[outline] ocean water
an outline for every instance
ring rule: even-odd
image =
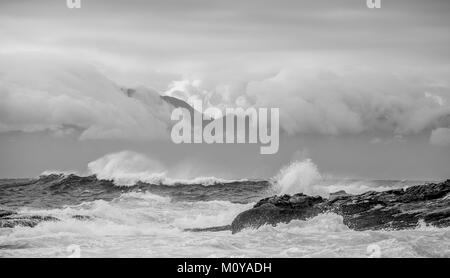
[[[197,179],[190,181],[174,181],[169,184],[153,184],[139,182],[132,186],[119,186],[110,181],[102,181],[95,178],[61,175],[49,175],[34,179],[0,180],[0,208],[14,210],[22,214],[51,215],[63,220],[58,222],[43,222],[32,228],[19,226],[0,229],[0,257],[450,257],[450,228],[437,228],[421,225],[414,229],[398,231],[354,231],[345,226],[340,215],[326,213],[305,221],[294,221],[276,226],[264,226],[258,229],[248,229],[233,235],[230,231],[214,232],[188,232],[183,229],[228,225],[237,214],[252,207],[257,200],[280,192],[279,184],[272,181],[243,180],[231,181],[208,179]],[[421,183],[414,181],[391,181],[329,180],[323,179],[310,184],[317,192],[344,190],[355,193],[371,190],[382,190],[407,186]],[[74,215],[88,215],[89,219],[73,219]],[[286,189],[293,190],[290,183],[285,181]],[[304,183],[297,190],[307,191]]]

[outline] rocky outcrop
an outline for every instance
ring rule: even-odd
[[[204,228],[192,228],[184,229],[184,231],[191,232],[212,232],[227,231],[231,230],[231,225],[225,225],[223,226],[219,226]]]
[[[287,223],[293,220],[304,220],[325,212],[333,212],[342,216],[345,225],[355,230],[404,229],[416,227],[421,220],[426,224],[441,227],[450,226],[450,180],[440,183],[436,183],[414,186],[404,189],[398,189],[380,192],[371,191],[358,195],[352,195],[342,192],[331,194],[329,200],[318,196],[314,197],[305,195],[301,193],[293,195],[274,196],[260,200],[252,209],[240,213],[231,224],[231,230],[234,234],[245,228],[257,228],[263,225],[275,225],[279,223]]]
[[[60,220],[56,218],[51,216],[29,215],[21,215],[15,212],[9,211],[6,212],[8,213],[2,213],[5,211],[0,211],[0,228],[12,228],[18,226],[30,227],[34,227],[38,224],[44,221],[58,221]]]
[[[0,218],[6,217],[11,215],[15,213],[16,212],[5,210],[1,210],[0,208]]]
[[[266,224],[275,225],[279,223],[287,223],[294,219],[305,219],[313,217],[324,211],[324,207],[320,206],[325,200],[321,197],[312,197],[301,193],[291,196],[287,195],[279,196],[275,196],[261,200],[251,209],[240,213],[234,220],[231,225],[231,229],[233,233],[237,232],[245,228],[250,227],[257,228]]]
[[[0,210],[0,228],[13,228],[17,226],[30,227],[34,227],[42,222],[51,221],[55,222],[61,220],[55,217],[47,215],[38,215],[20,214],[16,212],[12,211],[4,210]],[[74,219],[83,221],[91,219],[91,217],[83,215],[73,215],[72,218]]]

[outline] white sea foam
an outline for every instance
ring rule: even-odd
[[[404,185],[384,185],[382,181],[376,182],[368,180],[359,180],[337,179],[333,179],[329,180],[324,180],[319,183],[319,186],[326,188],[327,191],[331,193],[343,190],[347,193],[352,194],[361,194],[370,191],[383,191],[390,190],[394,188],[398,188],[407,187]]]
[[[162,178],[161,183],[166,185],[185,184],[189,185],[196,184],[200,184],[206,186],[208,186],[218,184],[223,184],[235,182],[244,182],[249,180],[247,179],[227,179],[216,177],[198,177],[190,179],[183,179],[169,178],[167,177],[163,179]]]
[[[188,257],[360,257],[368,257],[367,248],[370,244],[380,247],[380,257],[450,257],[450,228],[419,227],[415,229],[399,231],[353,231],[343,224],[342,216],[330,213],[322,214],[305,221],[296,220],[286,224],[280,224],[275,227],[267,225],[257,229],[248,229],[233,235],[229,231],[197,233],[182,231],[186,228],[217,226],[230,224],[234,217],[240,212],[249,208],[254,204],[236,204],[226,201],[190,202],[175,202],[170,198],[142,192],[130,192],[108,202],[100,200],[60,209],[47,210],[23,209],[22,213],[53,215],[62,220],[58,222],[44,222],[33,228],[19,227],[0,232],[0,245],[16,246],[18,248],[0,249],[0,256],[28,257],[45,256],[68,257],[67,247],[73,244],[80,245],[81,257]],[[91,220],[73,220],[72,215],[90,215]]]
[[[33,228],[25,227],[16,227],[12,229],[0,229],[0,246],[11,246],[7,248],[0,248],[0,257],[32,257],[51,256],[68,257],[67,246],[80,245],[81,257],[262,257],[369,257],[374,255],[372,251],[379,251],[376,255],[382,257],[450,257],[450,228],[439,228],[421,225],[414,229],[398,231],[353,231],[344,224],[341,216],[331,213],[322,214],[304,221],[297,220],[275,226],[266,225],[256,229],[246,229],[239,233],[232,235],[230,231],[197,233],[183,231],[187,228],[200,228],[227,225],[241,212],[250,208],[254,204],[238,204],[225,201],[206,201],[196,202],[176,201],[171,198],[146,192],[128,192],[111,201],[98,200],[60,209],[45,209],[23,208],[18,212],[36,215],[53,215],[62,221],[55,222],[43,222]],[[372,182],[346,180],[332,181],[325,179],[311,160],[294,162],[280,171],[274,182],[274,187],[278,193],[293,193],[302,192],[309,195],[324,194],[344,189],[351,194],[369,190],[382,190],[391,186]],[[131,159],[132,163],[120,163],[128,154],[122,154],[92,165],[91,169],[104,174],[104,178],[121,178],[125,175],[113,176],[117,173],[124,173],[131,168],[139,178],[144,177],[152,163],[141,157]],[[208,177],[189,180],[171,180],[172,184],[179,183],[208,183]],[[133,163],[141,163],[147,166],[136,172]],[[88,220],[73,219],[74,215],[89,216]],[[393,186],[404,186],[403,182]],[[115,157],[123,159],[115,161]],[[166,176],[162,180],[168,181]]]
[[[59,170],[45,170],[39,175],[42,176],[59,175],[65,176],[69,176],[71,174],[76,174],[78,175],[79,173],[75,171]]]

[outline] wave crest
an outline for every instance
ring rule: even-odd
[[[317,166],[313,163],[311,159],[307,159],[302,161],[294,161],[289,165],[281,169],[279,173],[275,178],[275,189],[281,194],[291,194],[302,193],[313,196],[314,195],[320,195],[326,197],[328,196],[328,192],[324,189],[316,185],[322,178]]]
[[[181,184],[188,185],[198,184],[206,186],[227,183],[248,181],[245,179],[235,179],[233,180],[210,176],[202,176],[189,179],[187,178],[173,178],[169,176],[167,168],[160,162],[138,153],[130,151],[123,151],[116,153],[108,154],[88,164],[88,170],[89,174],[94,175],[99,179],[108,180],[112,180],[117,186],[131,186],[135,185],[139,182],[154,184],[171,185],[177,185]]]
[[[98,179],[112,180],[119,185],[126,186],[130,186],[134,185],[139,181],[150,183],[156,183],[166,176],[166,171],[163,165],[157,161],[149,158],[141,154],[129,151],[124,151],[116,153],[109,154],[89,163],[88,166],[89,173],[96,175]]]

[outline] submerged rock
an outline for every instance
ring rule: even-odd
[[[265,224],[274,225],[281,223],[287,223],[293,220],[305,220],[324,212],[333,212],[342,216],[345,225],[355,230],[402,229],[416,227],[422,221],[427,224],[439,227],[445,227],[450,225],[450,179],[444,182],[413,186],[405,189],[398,189],[380,192],[371,191],[358,195],[350,195],[344,192],[339,192],[331,195],[329,200],[318,196],[314,197],[302,194],[275,196],[260,200],[253,208],[239,214],[233,221],[231,225],[231,230],[234,234],[245,228],[257,228]]]
[[[194,228],[184,229],[184,231],[191,232],[215,232],[231,230],[231,226],[230,225],[226,225],[224,226],[220,226],[204,228]]]
[[[12,215],[12,214],[16,214],[15,213],[14,211],[2,210],[0,208],[0,218]]]
[[[42,222],[54,221],[52,222],[62,221],[56,217],[45,215],[40,215],[18,214],[17,212],[4,210],[0,210],[0,228],[13,228],[17,226],[30,227],[34,227]],[[92,217],[84,215],[73,215],[72,218],[77,220],[84,221],[92,220]]]
[[[13,228],[17,226],[31,227],[35,227],[38,224],[45,221],[58,221],[60,220],[56,218],[51,216],[29,215],[21,215],[14,212],[14,213],[11,214],[6,216],[0,216],[0,228]]]
[[[83,215],[73,215],[72,218],[77,220],[84,221],[92,220],[92,217],[91,216]]]

